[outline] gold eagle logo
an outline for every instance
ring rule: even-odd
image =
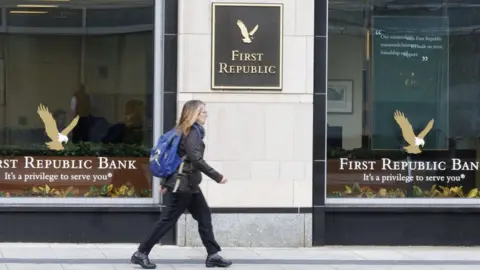
[[[251,43],[254,35],[258,29],[259,25],[258,24],[249,32],[246,27],[242,20],[237,20],[237,25],[239,28],[243,37],[242,41],[245,43]]]
[[[397,123],[400,127],[402,131],[402,135],[404,139],[409,145],[404,147],[405,151],[410,154],[418,154],[422,152],[420,145],[423,147],[425,143],[424,138],[429,133],[432,128],[434,124],[434,119],[430,120],[426,127],[416,136],[412,127],[409,121],[402,112],[397,110],[394,114],[394,118]]]
[[[53,115],[49,112],[48,108],[41,104],[38,107],[37,112],[42,120],[45,127],[45,131],[47,135],[52,141],[50,142],[46,142],[47,147],[52,150],[63,150],[64,148],[62,143],[68,143],[68,135],[74,128],[77,125],[79,118],[78,114],[67,127],[61,132],[59,132],[56,121],[53,117]]]

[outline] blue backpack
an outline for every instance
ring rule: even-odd
[[[178,153],[178,146],[182,136],[181,132],[178,132],[177,128],[174,128],[160,136],[155,147],[151,150],[150,157],[150,169],[154,177],[163,178],[167,178],[174,174],[182,162],[184,158],[181,158]],[[195,130],[199,132],[198,128],[194,126]]]

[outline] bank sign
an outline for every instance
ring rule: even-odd
[[[283,22],[283,4],[223,3],[212,3],[212,46],[211,89],[216,90],[227,90],[231,89],[242,90],[282,90]]]

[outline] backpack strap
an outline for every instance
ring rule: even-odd
[[[180,177],[178,175],[180,175],[183,171],[184,163],[186,162],[184,162],[187,156],[188,155],[186,155],[181,158],[182,160],[182,161],[179,167],[177,177],[175,185],[173,190],[173,194],[174,192],[175,194],[178,189],[180,184]]]

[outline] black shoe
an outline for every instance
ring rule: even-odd
[[[223,258],[219,255],[218,254],[215,254],[208,256],[205,263],[207,268],[218,267],[228,267],[233,264],[232,263],[232,262]]]
[[[131,263],[140,265],[142,268],[147,269],[155,269],[156,267],[157,266],[149,261],[148,255],[139,251],[138,251],[134,253],[131,258]]]

